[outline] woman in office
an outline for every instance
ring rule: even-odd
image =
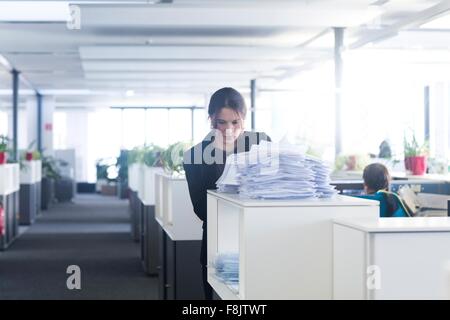
[[[253,144],[257,144],[262,140],[266,140],[271,141],[269,137],[263,133],[251,132],[244,131],[244,122],[246,114],[246,107],[244,99],[240,93],[232,88],[226,87],[217,91],[212,95],[209,103],[208,112],[211,123],[211,131],[202,142],[196,145],[185,153],[184,158],[184,167],[188,184],[191,199],[195,213],[203,222],[203,232],[200,259],[202,270],[205,299],[212,300],[212,289],[207,280],[207,189],[216,189],[216,182],[223,172],[225,166],[226,158],[229,154],[249,151]]]
[[[367,195],[361,197],[369,199],[378,200],[380,203],[380,217],[408,217],[409,213],[402,200],[394,193],[388,191],[391,178],[387,168],[382,163],[374,163],[365,167],[363,172],[364,190]]]

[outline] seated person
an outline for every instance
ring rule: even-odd
[[[383,164],[378,163],[374,163],[365,167],[363,172],[364,190],[367,195],[358,197],[374,200],[378,200],[380,203],[380,217],[406,217],[410,216],[409,212],[399,197],[394,193],[388,191],[391,178],[387,169]]]

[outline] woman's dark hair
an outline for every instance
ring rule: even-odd
[[[389,186],[390,176],[387,168],[382,164],[378,163],[374,163],[369,165],[364,169],[363,176],[364,182],[368,189],[374,193],[380,190],[388,190]],[[388,217],[392,216],[394,212],[398,209],[398,205],[395,197],[391,194],[382,194],[386,201],[387,209],[386,216]]]
[[[233,88],[229,87],[225,87],[216,91],[211,97],[208,109],[208,115],[212,118],[219,113],[221,109],[226,107],[231,109],[240,114],[245,118],[247,110],[243,96],[239,92]]]
[[[379,163],[374,163],[365,167],[363,172],[363,176],[364,182],[368,189],[374,192],[381,190],[387,190],[389,187],[390,176],[388,170],[383,164]]]

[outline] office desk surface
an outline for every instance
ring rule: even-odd
[[[448,211],[446,210],[424,210],[418,212],[417,217],[447,217],[448,215]]]
[[[413,218],[387,218],[371,219],[363,218],[343,219],[335,219],[333,223],[370,233],[401,232],[450,232],[450,217],[415,217]]]
[[[435,182],[450,182],[450,174],[431,174],[417,175],[413,175],[407,174],[403,172],[391,172],[391,176],[394,178],[405,178],[409,180],[427,180]]]
[[[210,190],[208,190],[208,194],[212,195],[243,207],[310,207],[333,206],[337,207],[342,206],[380,206],[378,201],[340,195],[336,195],[331,198],[303,199],[301,200],[265,200],[245,198],[240,197],[239,194],[226,193],[222,193]]]

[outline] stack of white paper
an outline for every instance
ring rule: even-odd
[[[280,145],[264,142],[259,145],[254,145],[249,152],[228,156],[223,175],[217,181],[218,192],[239,192],[243,197],[265,199],[300,199],[307,198],[330,197],[338,192],[329,184],[331,171],[321,160],[305,155],[304,151],[295,146],[289,145]]]
[[[215,263],[214,265],[217,277],[224,282],[228,284],[239,284],[239,255],[236,253],[222,253],[216,257]]]

